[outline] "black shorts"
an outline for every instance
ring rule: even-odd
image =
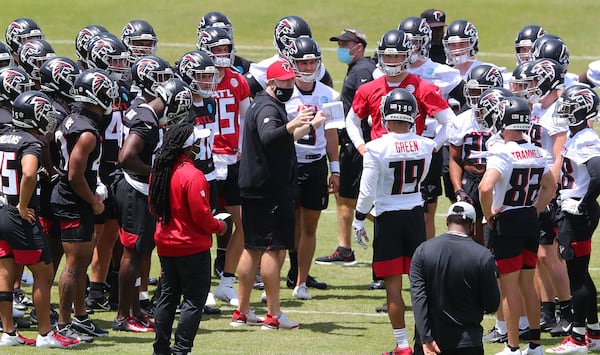
[[[327,209],[329,199],[328,186],[327,182],[328,174],[327,159],[324,157],[316,162],[308,163],[298,163],[298,181],[299,191],[298,200],[300,206],[312,210],[323,210]]]
[[[500,274],[508,274],[523,269],[531,269],[535,268],[537,261],[537,252],[539,245],[539,233],[540,233],[536,209],[532,206],[507,210],[500,213],[494,218],[493,227],[490,236],[490,245]]]
[[[540,232],[539,245],[552,245],[557,235],[557,226],[555,218],[556,216],[556,212],[558,208],[556,199],[552,199],[547,208],[540,214],[538,219],[540,227]]]
[[[591,254],[591,238],[598,224],[600,213],[600,208],[597,202],[587,208],[582,215],[574,215],[558,210],[556,218],[558,229],[557,235],[559,246],[571,246],[575,257],[585,256]]]
[[[442,174],[443,162],[442,149],[437,152],[433,152],[432,159],[428,173],[421,185],[421,192],[425,203],[432,203],[437,201],[437,197],[442,194],[442,185],[441,178]]]
[[[477,219],[483,219],[483,213],[479,197],[479,192],[478,188],[481,181],[482,176],[474,175],[467,172],[463,170],[462,182],[461,180],[463,190],[472,198],[473,202],[473,206],[476,212]]]
[[[91,242],[93,238],[94,228],[94,215],[89,205],[84,203],[81,203],[76,205],[74,209],[62,209],[60,205],[53,204],[59,225],[60,228],[61,242]]]
[[[339,157],[340,167],[340,184],[338,192],[340,197],[353,199],[357,199],[358,197],[363,165],[363,157],[356,149],[352,143],[346,143],[340,147]]]
[[[375,218],[374,223],[373,254],[373,270],[377,278],[409,273],[412,256],[417,247],[426,240],[426,234],[424,218],[424,207],[418,206],[410,210],[405,210],[385,212]]]
[[[48,241],[42,230],[41,226],[37,220],[33,223],[29,223],[22,219],[16,207],[8,205],[0,208],[0,239],[6,243],[0,243],[0,257],[5,257],[14,256],[15,262],[20,265],[34,265],[43,262],[50,264],[52,260]]]
[[[115,181],[113,185],[115,200],[115,207],[119,224],[119,235],[121,243],[124,247],[136,250],[139,254],[154,249],[154,234],[156,225],[155,218],[150,214],[148,206],[148,197],[131,186],[121,174]]]
[[[455,192],[450,178],[449,169],[449,146],[443,146],[442,151],[443,161],[442,176],[444,191],[445,196],[451,201],[455,201],[456,199]]]
[[[280,250],[293,249],[294,245],[295,219],[295,202],[290,198],[278,200],[259,198],[255,199],[242,197],[241,201],[245,248],[252,250]]]
[[[117,167],[114,163],[102,162],[99,168],[98,174],[102,183],[107,187],[108,193],[107,198],[103,201],[105,208],[103,213],[94,216],[94,224],[104,224],[107,219],[118,219],[117,212],[114,205],[115,203],[114,197],[111,186],[115,180],[116,176],[121,174]]]
[[[239,174],[239,168],[240,162],[238,161],[237,163],[233,164],[227,166],[227,176],[225,180],[217,180],[218,202],[219,208],[227,206],[237,206],[241,205],[240,191],[239,186],[238,178]]]

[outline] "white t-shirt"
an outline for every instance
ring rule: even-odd
[[[600,140],[596,132],[590,128],[586,128],[571,137],[567,138],[564,149],[561,153],[563,157],[563,164],[561,174],[561,186],[560,195],[562,199],[573,198],[582,198],[587,191],[590,180],[589,174],[584,164],[591,158],[600,156]]]

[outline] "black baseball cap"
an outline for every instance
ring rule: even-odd
[[[421,18],[425,18],[430,27],[444,27],[445,25],[446,16],[445,12],[440,10],[434,9],[430,9],[423,11],[421,14]]]
[[[330,41],[336,42],[339,41],[353,41],[358,43],[362,43],[366,48],[367,43],[366,39],[366,35],[361,31],[357,29],[350,28],[346,28],[339,35],[334,37],[330,37]]]

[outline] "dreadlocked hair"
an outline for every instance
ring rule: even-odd
[[[171,216],[170,209],[170,182],[173,169],[178,157],[182,154],[183,149],[182,146],[188,138],[193,132],[194,128],[192,124],[182,123],[170,127],[165,134],[163,140],[163,144],[154,161],[151,176],[151,180],[149,188],[149,207],[151,212],[155,214],[159,221],[164,224],[169,223]]]

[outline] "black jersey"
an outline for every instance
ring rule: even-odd
[[[130,85],[122,81],[118,81],[118,92],[119,96],[115,101],[111,118],[107,125],[104,127],[100,127],[100,133],[103,137],[102,144],[102,162],[114,163],[118,161],[119,145],[119,140],[122,134],[122,123],[125,113],[130,107],[132,97],[130,91]],[[109,165],[114,167],[114,164]]]
[[[96,123],[102,120],[101,116],[82,108],[80,112],[75,112],[69,115],[61,124],[55,133],[56,141],[59,148],[60,158],[60,162],[58,168],[59,180],[53,191],[51,199],[52,204],[76,208],[77,204],[83,203],[87,204],[73,190],[68,181],[69,159],[71,153],[80,136],[86,132],[91,132],[96,137],[96,146],[88,157],[85,172],[85,179],[89,187],[94,192],[96,188],[99,164],[102,153],[101,140]]]
[[[239,72],[241,74],[245,74],[249,71],[250,65],[253,62],[245,58],[235,55],[234,57],[233,68]]]
[[[41,153],[43,145],[40,141],[31,134],[21,129],[5,132],[0,135],[0,159],[1,187],[2,193],[7,197],[9,204],[15,206],[19,203],[20,187],[20,183],[23,175],[22,170],[21,159],[25,156],[30,154],[35,156],[38,160],[38,166],[41,159]],[[28,206],[37,210],[39,207],[39,196],[35,191]]]
[[[216,176],[213,172],[215,170],[212,153],[214,140],[214,132],[218,132],[219,127],[216,118],[216,102],[214,98],[210,97],[211,98],[203,98],[201,102],[194,102],[188,116],[185,120],[186,123],[191,123],[199,128],[206,128],[211,130],[211,136],[201,139],[201,149],[197,156],[194,159],[194,165],[205,174],[207,181],[215,180]]]
[[[144,142],[144,149],[138,154],[141,161],[146,165],[151,166],[153,161],[154,155],[156,151],[160,146],[162,135],[162,131],[158,126],[158,119],[156,114],[152,108],[146,104],[140,104],[139,106],[131,107],[126,113],[123,120],[122,141],[124,142],[130,134],[134,134],[140,137]],[[141,176],[124,168],[123,170],[136,180],[144,183],[148,183],[148,176]]]
[[[4,107],[0,107],[0,134],[6,132],[7,132],[12,130],[12,116],[11,111]]]

